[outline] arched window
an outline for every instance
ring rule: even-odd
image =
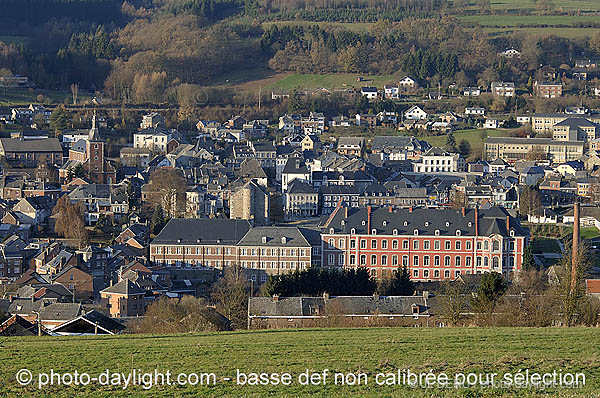
[[[495,269],[499,267],[499,258],[497,257],[493,257],[493,268]]]
[[[493,251],[499,251],[500,247],[500,242],[498,240],[494,240],[493,243]]]

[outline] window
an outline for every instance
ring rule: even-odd
[[[338,247],[342,249],[346,248],[345,247],[345,240],[343,239],[339,239],[338,243]]]
[[[382,255],[381,260],[381,265],[383,266],[387,266],[387,255]]]
[[[500,247],[500,242],[498,240],[494,240],[493,243],[493,251],[495,252],[499,251]]]
[[[403,240],[403,249],[408,250],[409,248],[409,241],[407,240]]]
[[[333,248],[335,247],[334,244],[334,239],[332,238],[331,237],[328,241],[328,246],[329,248]]]
[[[445,256],[444,259],[444,266],[450,266],[450,256]]]
[[[393,240],[392,243],[392,248],[394,249],[398,249],[398,242],[397,240]]]
[[[419,276],[419,271],[417,270],[413,270],[413,276],[414,278],[418,278]]]
[[[485,251],[489,250],[489,243],[488,241],[484,241],[484,250],[487,250]]]
[[[426,256],[425,254],[423,264],[425,266],[429,266],[430,264],[430,258],[427,254]]]
[[[456,270],[455,273],[455,277],[457,277],[461,275],[461,271],[460,270]]]
[[[493,268],[496,269],[499,267],[499,258],[497,257],[493,257]]]
[[[352,254],[350,256],[350,265],[356,265],[356,255]]]
[[[344,254],[339,254],[338,259],[338,265],[343,266],[344,264],[345,257]]]
[[[366,265],[366,255],[361,255],[360,258],[360,265]]]
[[[418,266],[419,264],[419,257],[417,256],[413,256],[413,264],[414,266]]]
[[[425,278],[429,278],[429,270],[424,270],[423,273],[423,277]]]
[[[482,258],[478,256],[477,258],[476,256],[476,265],[477,267],[481,267],[482,263]]]
[[[407,267],[408,265],[408,257],[407,255],[403,255],[402,258],[402,265],[403,267]]]
[[[435,242],[434,240],[434,250],[440,250],[440,241],[436,240]]]
[[[455,267],[460,267],[461,265],[461,258],[460,256],[456,256],[455,259]]]
[[[371,265],[376,265],[377,263],[377,256],[375,255],[371,255],[370,262]]]
[[[465,245],[465,249],[468,250],[472,250],[472,245],[471,241],[466,241]]]
[[[435,257],[434,255],[434,266],[438,267],[439,265],[440,267],[440,256],[436,255]]]
[[[418,250],[419,248],[419,242],[418,240],[414,240],[413,243],[413,250]]]
[[[445,270],[444,275],[445,278],[450,278],[450,272],[449,270]]]
[[[334,254],[329,254],[328,259],[328,265],[334,265]]]
[[[484,267],[488,267],[489,265],[489,261],[488,257],[484,257]]]
[[[445,250],[451,250],[451,242],[447,240],[446,242],[445,240]]]
[[[434,273],[434,278],[439,278],[440,276],[440,272],[439,270],[435,270]]]
[[[472,259],[471,256],[467,256],[465,259],[465,264],[467,267],[471,267],[472,263]]]
[[[372,239],[371,242],[371,249],[377,249],[377,241],[374,239]]]
[[[360,248],[362,249],[366,249],[366,240],[362,239],[361,238],[360,244]]]
[[[457,250],[457,251],[461,250],[461,243],[460,241],[456,241],[455,244],[455,250]]]
[[[430,250],[430,241],[426,240],[424,242],[423,249],[426,250]]]
[[[376,278],[377,274],[377,270],[375,269],[371,269],[370,271],[371,277]]]
[[[350,248],[352,249],[356,248],[356,240],[352,239],[350,241]]]
[[[382,240],[381,245],[382,249],[386,249],[388,248],[387,241],[388,240]]]
[[[482,250],[482,242],[480,241],[478,241],[476,245],[477,250]]]

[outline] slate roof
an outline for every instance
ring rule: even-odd
[[[329,185],[327,186],[322,186],[320,189],[322,195],[358,195],[361,193],[357,187],[348,185]]]
[[[416,229],[419,235],[435,236],[438,230],[440,236],[456,236],[456,230],[460,231],[461,236],[475,236],[475,209],[467,209],[463,218],[461,211],[450,209],[399,209],[394,209],[390,212],[388,207],[372,208],[370,225],[371,229],[375,229],[377,234],[388,235],[394,235],[394,230],[397,230],[397,235],[413,235]],[[478,228],[480,236],[488,236],[492,234],[509,235],[506,226],[506,216],[510,217],[510,228],[515,231],[516,236],[526,236],[526,232],[522,229],[518,220],[512,217],[503,209],[496,207],[489,210],[479,212]],[[354,234],[369,234],[367,216],[368,208],[348,208],[348,218],[344,218],[346,212],[342,211],[335,212],[324,228],[333,228],[336,233],[350,233],[351,228],[355,230]]]
[[[38,139],[30,140],[25,140],[6,138],[0,138],[0,145],[4,152],[62,152],[62,146],[57,138]]]
[[[330,298],[318,297],[281,297],[276,300],[270,297],[252,297],[249,301],[249,317],[284,317],[325,315],[326,305],[335,305],[335,309],[346,315],[361,315],[365,316],[379,314],[413,316],[413,306],[418,306],[420,315],[431,315],[429,310],[436,299],[432,297],[416,296],[339,296]]]
[[[415,146],[423,150],[427,150],[430,146],[427,142],[418,140],[414,137],[410,136],[375,136],[372,142],[372,151],[379,151],[395,149],[403,149],[411,145]]]
[[[235,244],[247,233],[250,228],[250,223],[246,220],[216,219],[171,219],[163,229],[152,242],[154,244],[194,244],[198,243],[209,244],[214,244],[219,242],[223,244]]]
[[[67,322],[53,329],[52,332],[62,334],[94,334],[96,326],[97,325],[99,329],[99,334],[115,334],[125,329],[125,326],[95,310],[92,310]]]
[[[298,179],[294,179],[290,184],[288,187],[287,193],[290,194],[308,194],[315,193],[315,192],[312,185],[302,181]]]
[[[101,291],[101,293],[106,293],[123,295],[127,296],[145,294],[145,291],[129,279],[125,279],[120,282]]]
[[[309,173],[307,166],[302,158],[289,158],[287,161],[283,170],[283,173],[290,174],[305,174]]]
[[[311,246],[306,238],[297,227],[256,227],[249,230],[239,243],[240,246],[283,246],[281,245],[298,247],[300,246],[307,247]],[[284,243],[281,238],[286,238]],[[263,238],[266,238],[266,242],[263,242]]]
[[[583,146],[585,142],[575,141],[559,141],[561,142],[554,141],[550,138],[529,138],[507,137],[489,137],[486,139],[486,143],[516,144],[520,145],[527,144],[550,145],[550,144],[572,146]]]
[[[592,122],[585,118],[577,117],[570,117],[554,125],[561,127],[566,126],[575,128],[580,127],[598,127],[598,125]]]

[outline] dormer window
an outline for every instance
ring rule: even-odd
[[[343,219],[341,222],[341,226],[344,227],[345,226],[345,222]]]
[[[427,220],[424,225],[425,225],[427,228],[430,224]]]
[[[286,237],[281,237],[281,243],[284,244],[287,242],[287,241]]]
[[[440,231],[436,229],[435,231],[435,235],[438,236],[439,236],[440,232]]]
[[[418,235],[419,233],[418,229],[416,229],[413,231],[414,235]]]
[[[472,227],[472,222],[468,222],[468,227]]]
[[[355,234],[356,232],[355,228],[351,228],[350,232],[351,234]]]
[[[511,230],[510,232],[510,236],[513,237],[515,236],[515,234],[514,230]]]
[[[362,220],[362,224],[363,226],[366,225],[366,221],[364,220]]]
[[[329,232],[330,234],[334,234],[334,228],[330,228]]]
[[[448,222],[446,222],[445,226],[446,224],[446,227],[449,227],[450,223]]]
[[[461,231],[460,230],[456,230],[456,236],[461,236]]]
[[[408,221],[404,221],[403,225],[406,226],[408,226]]]
[[[393,235],[398,235],[398,230],[396,229],[393,230]]]
[[[382,223],[383,226],[387,226],[387,221],[384,220]]]
[[[372,235],[376,235],[377,231],[376,229],[372,229],[371,232]]]

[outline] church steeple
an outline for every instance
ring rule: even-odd
[[[94,112],[92,120],[92,126],[89,132],[89,141],[98,141],[100,140],[99,131],[97,126],[96,115],[96,110],[94,110]]]

